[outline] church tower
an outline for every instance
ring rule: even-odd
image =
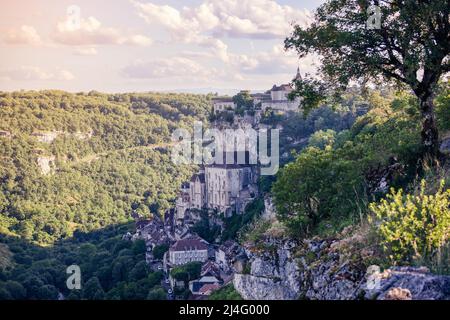
[[[302,77],[300,73],[299,67],[298,66],[297,71],[295,78],[294,77],[293,81],[298,81],[302,80]]]

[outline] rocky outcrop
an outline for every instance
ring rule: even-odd
[[[450,154],[450,133],[445,134],[440,145],[440,152],[444,154]]]
[[[426,268],[401,267],[393,268],[380,272],[378,266],[367,266],[364,257],[371,257],[370,249],[359,249],[358,254],[345,252],[349,248],[356,245],[359,240],[357,235],[343,240],[310,240],[298,245],[290,241],[276,241],[268,242],[266,249],[256,252],[248,248],[251,266],[249,274],[236,274],[234,278],[234,286],[244,299],[256,300],[261,299],[273,300],[284,299],[339,300],[368,299],[391,300],[426,299],[450,299],[450,276],[443,276],[431,274]]]
[[[383,273],[375,274],[372,280],[376,285],[374,289],[366,291],[365,298],[370,299],[393,300],[409,300],[413,299],[420,300],[450,300],[450,276],[435,275],[429,272],[428,268],[399,267],[385,270]]]
[[[234,279],[234,286],[244,299],[253,300],[259,299],[274,300],[289,300],[296,299],[300,292],[300,284],[298,280],[300,276],[300,269],[295,259],[293,259],[291,250],[297,243],[288,241],[277,242],[268,240],[265,244],[277,249],[263,251],[257,254],[252,253],[249,249],[246,256],[251,256],[250,265],[250,274],[235,274]]]
[[[50,132],[35,132],[31,135],[34,136],[39,142],[44,143],[51,143],[62,133],[58,131],[52,131]]]
[[[233,282],[235,288],[241,295],[243,299],[248,300],[293,300],[297,298],[297,293],[290,290],[281,283],[279,281],[278,283],[269,278],[257,277],[250,275],[239,274],[235,274]]]
[[[40,131],[32,133],[32,136],[36,138],[39,142],[49,144],[53,142],[58,136],[71,136],[78,140],[83,140],[90,139],[93,135],[93,131],[91,130],[89,131],[84,133],[79,131],[74,133],[69,133],[61,131],[52,131],[44,132]]]
[[[45,175],[50,174],[52,171],[54,167],[54,162],[55,164],[56,157],[52,155],[53,156],[39,156],[37,159],[37,163],[40,168],[42,174]]]
[[[10,138],[12,137],[11,132],[4,130],[0,130],[0,139],[1,137],[6,138]]]

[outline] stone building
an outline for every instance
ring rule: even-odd
[[[261,109],[263,112],[269,109],[282,113],[291,111],[294,112],[298,110],[300,103],[300,99],[289,100],[289,94],[294,90],[293,85],[289,84],[283,84],[279,86],[275,85],[264,95],[256,97],[261,104]],[[301,75],[298,67],[297,73],[293,81],[301,80]]]
[[[190,187],[190,183],[185,182],[182,185],[179,192],[178,197],[176,201],[176,219],[180,220],[184,218],[186,210],[190,208],[191,204]]]
[[[205,175],[202,169],[198,174],[193,175],[191,179],[189,184],[190,198],[191,203],[190,207],[193,208],[198,209],[202,209],[204,206],[206,202],[206,190]]]
[[[246,201],[249,195],[242,191],[246,190],[252,181],[252,170],[250,166],[231,164],[216,164],[205,167],[205,174],[207,195],[206,200],[206,207],[210,209],[215,209],[226,214],[228,217],[233,211],[238,212],[242,212]]]
[[[169,249],[169,261],[171,265],[182,265],[191,262],[204,262],[208,260],[208,243],[204,240],[198,237],[192,236],[187,238],[180,240],[174,243]]]
[[[232,98],[230,97],[225,97],[221,98],[214,98],[213,101],[213,107],[214,113],[219,113],[228,110],[234,110],[236,109],[236,105]]]

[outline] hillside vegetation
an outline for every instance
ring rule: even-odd
[[[107,95],[95,92],[74,94],[58,91],[0,93],[0,232],[10,235],[17,235],[24,239],[40,244],[49,244],[60,238],[70,237],[75,230],[88,231],[127,221],[133,208],[140,215],[149,216],[155,213],[163,213],[175,196],[178,187],[192,172],[188,166],[174,167],[170,159],[170,151],[163,147],[170,141],[170,133],[178,127],[189,126],[196,120],[206,120],[210,111],[209,96],[182,94],[161,94],[151,93]]]
[[[364,225],[369,217],[371,238],[379,245],[380,254],[387,265],[398,264],[426,265],[437,271],[448,271],[449,260],[448,247],[450,236],[450,210],[449,205],[450,171],[444,157],[438,166],[428,166],[421,157],[420,115],[417,110],[418,99],[406,92],[393,92],[381,94],[374,92],[370,96],[371,108],[367,114],[359,117],[350,129],[334,134],[324,131],[315,133],[309,141],[309,146],[296,156],[295,160],[281,169],[272,188],[278,218],[287,229],[290,236],[301,239],[314,236],[332,237],[348,226]],[[439,128],[444,137],[450,128],[448,124],[449,97],[448,84],[443,83],[439,91],[436,100]]]

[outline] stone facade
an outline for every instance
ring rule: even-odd
[[[204,262],[208,260],[208,246],[207,242],[197,237],[190,237],[178,241],[170,247],[169,252],[169,261],[171,265],[182,265],[191,262]]]
[[[176,207],[177,219],[184,219],[187,210],[192,209],[209,209],[218,211],[230,215],[233,211],[239,213],[244,211],[246,205],[254,195],[255,191],[251,188],[254,178],[254,173],[252,167],[247,165],[230,165],[225,164],[221,165],[209,165],[192,177],[189,183],[185,183],[180,190],[179,195],[176,201]]]
[[[190,196],[191,208],[200,209],[204,208],[203,207],[206,202],[206,192],[205,175],[203,171],[202,170],[199,174],[195,174],[191,179],[190,183],[189,184],[189,192]]]
[[[236,105],[233,100],[232,98],[215,98],[217,99],[213,99],[213,107],[214,113],[219,113],[228,110],[234,110],[236,109]]]
[[[293,85],[289,84],[283,84],[279,86],[275,85],[267,92],[271,95],[269,97],[265,96],[258,96],[257,98],[261,105],[261,109],[263,112],[269,109],[273,110],[280,113],[289,112],[294,112],[298,110],[300,103],[300,99],[296,99],[291,101],[288,96],[294,89]],[[298,68],[297,73],[293,81],[301,80],[301,76]]]
[[[240,208],[239,200],[242,195],[241,193],[250,183],[252,179],[252,175],[251,168],[247,166],[231,165],[212,165],[205,168],[205,174],[207,190],[207,200],[206,207],[212,209],[216,209],[222,212],[227,212],[234,209],[235,211],[240,212],[242,208]]]

